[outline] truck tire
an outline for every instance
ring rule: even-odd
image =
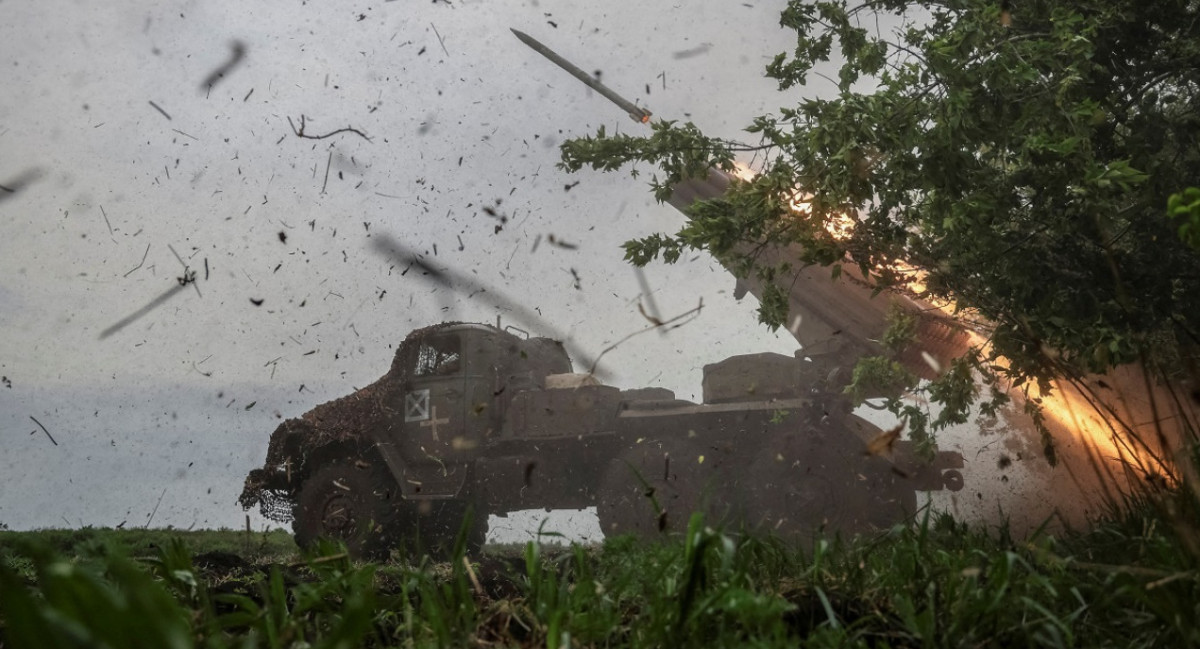
[[[723,493],[717,492],[722,484],[720,467],[711,463],[706,467],[699,459],[704,455],[700,447],[683,440],[664,440],[659,442],[646,441],[611,462],[602,479],[597,502],[597,514],[601,528],[606,537],[625,534],[631,534],[643,540],[669,538],[686,532],[692,513],[702,510],[706,517],[706,523],[715,525],[726,522],[730,511]]]
[[[319,467],[302,485],[293,510],[293,530],[297,544],[303,548],[311,547],[319,537],[343,542],[352,556],[357,558],[376,559],[385,557],[395,541],[398,497],[394,482],[391,477],[370,464],[343,459]]]
[[[745,482],[741,494],[742,508],[749,528],[808,546],[818,536],[831,537],[837,534],[845,536],[874,532],[904,520],[916,507],[915,491],[892,473],[890,465],[880,458],[864,456],[857,444],[844,444],[838,439],[820,436],[808,440],[785,439],[761,451],[745,471],[754,480]]]
[[[787,540],[797,540],[806,545],[814,535],[845,530],[850,516],[847,492],[851,485],[848,475],[838,475],[850,469],[844,468],[829,454],[816,452],[805,454],[801,460],[773,449],[766,449],[747,468],[747,475],[756,476],[755,483],[744,485],[741,495],[747,525],[750,531],[779,536]]]
[[[862,512],[857,520],[859,532],[870,533],[887,529],[912,517],[917,510],[917,494],[911,482],[889,462],[880,457],[864,458],[864,463],[856,474],[854,503],[857,511]]]

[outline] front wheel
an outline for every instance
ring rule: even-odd
[[[317,469],[302,485],[293,512],[293,530],[297,544],[303,548],[311,547],[319,537],[343,542],[352,556],[359,558],[377,558],[385,556],[395,542],[394,533],[397,506],[400,502],[393,479],[369,464],[350,460],[341,460]]]

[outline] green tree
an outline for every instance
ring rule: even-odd
[[[1199,205],[1194,194],[1173,204],[1176,216],[1163,218],[1169,196],[1200,182],[1200,3],[1193,0],[866,0],[862,2],[790,0],[780,22],[798,33],[795,51],[778,55],[765,69],[782,90],[804,85],[817,66],[835,60],[838,93],[757,118],[745,130],[762,138],[753,146],[707,137],[694,125],[659,121],[645,138],[601,132],[562,144],[562,167],[572,171],[588,166],[611,171],[634,161],[651,162],[664,172],[652,182],[658,198],[668,197],[672,183],[716,167],[728,170],[738,153],[753,149],[766,161],[755,180],[736,183],[724,197],[694,206],[689,223],[674,236],[658,235],[627,243],[627,259],[641,265],[661,254],[670,262],[685,248],[705,249],[729,262],[740,240],[802,244],[800,263],[831,266],[852,259],[881,290],[903,290],[904,268],[925,274],[925,298],[945,299],[991,323],[989,347],[973,364],[1017,384],[1075,377],[1139,360],[1168,382],[1179,379],[1200,338],[1200,256],[1183,242],[1183,218]],[[760,314],[771,326],[780,326],[786,315],[772,302]],[[900,28],[880,34],[876,14],[896,15]],[[834,237],[830,227],[846,214],[853,219],[847,237]],[[801,213],[787,207],[798,191],[806,195],[811,208]],[[964,395],[961,389],[942,389],[940,395]]]
[[[1190,187],[1183,192],[1171,196],[1168,202],[1168,215],[1177,227],[1180,239],[1193,249],[1200,250],[1200,188]]]

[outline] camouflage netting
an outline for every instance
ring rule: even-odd
[[[270,520],[283,523],[291,520],[295,491],[290,483],[291,477],[305,475],[309,469],[307,462],[312,452],[329,444],[361,439],[361,433],[384,416],[381,399],[392,378],[390,374],[349,395],[321,404],[301,417],[285,420],[271,436],[264,468],[253,470],[247,478],[245,488],[238,501],[245,510],[258,504],[262,514]]]
[[[382,400],[393,378],[390,372],[379,380],[349,395],[321,404],[303,415],[300,420],[307,430],[305,432],[304,451],[315,449],[330,443],[359,438],[368,427],[376,424],[384,415]],[[270,447],[267,458],[271,457]]]
[[[293,518],[293,501],[290,492],[285,489],[272,489],[257,481],[255,474],[260,474],[265,480],[265,472],[261,469],[256,469],[248,476],[246,489],[239,501],[245,510],[258,503],[262,515],[269,520],[279,523],[289,523]],[[253,500],[249,502],[247,497],[248,493],[253,493]]]
[[[291,477],[305,475],[309,469],[307,462],[312,452],[329,444],[357,440],[370,443],[361,437],[363,432],[387,416],[382,400],[393,382],[404,383],[408,373],[397,353],[387,374],[371,384],[349,395],[321,404],[300,417],[284,421],[271,436],[263,468],[253,470],[248,476],[238,503],[246,510],[258,504],[264,517],[283,524],[291,520],[295,495]],[[443,323],[414,331],[406,338],[408,342],[455,323]]]

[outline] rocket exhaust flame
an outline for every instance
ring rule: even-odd
[[[1147,395],[1126,395],[1116,410],[1106,409],[1101,400],[1084,386],[1069,381],[1055,382],[1052,393],[1044,394],[1028,384],[1023,389],[1007,386],[1019,405],[1027,401],[1037,404],[1054,441],[1055,453],[1075,483],[1080,503],[1062,504],[1073,520],[1095,501],[1112,503],[1147,480],[1164,479],[1167,483],[1178,477],[1180,463],[1171,461],[1172,449],[1180,447],[1178,440],[1161,441],[1163,429],[1175,429],[1174,437],[1181,437],[1181,425],[1153,412],[1154,391],[1147,387]],[[924,316],[939,315],[938,321],[952,325],[943,344],[930,344],[929,331],[918,332],[917,348],[903,355],[901,362],[927,380],[942,374],[949,361],[972,348],[984,351],[990,347],[986,323],[978,322],[973,314],[958,309],[953,301],[930,303],[921,272],[905,264],[896,264],[888,270],[903,280],[900,287],[911,302],[901,301],[908,306],[919,306]],[[804,347],[819,348],[830,330],[847,339],[847,331],[858,326],[860,337],[873,338],[864,323],[874,323],[881,329],[887,304],[865,299],[857,318],[839,320],[833,311],[831,324],[823,329],[810,325],[825,315],[820,309],[830,303],[846,308],[853,296],[845,292],[829,292],[821,300],[807,297],[831,286],[827,278],[803,277],[789,284],[790,308],[800,314],[794,318],[798,324],[788,329]],[[682,211],[695,200],[720,196],[729,188],[731,177],[753,183],[755,170],[739,164],[731,175],[713,171],[708,179],[683,182],[669,202]],[[1038,448],[1038,433],[1018,404],[1011,421],[1012,445],[1028,444],[1031,450]],[[848,214],[825,224],[832,238],[844,239],[854,223]],[[798,187],[788,207],[799,216],[808,215],[807,195]],[[1106,375],[1104,384],[1137,385],[1142,382],[1128,375],[1124,381]],[[744,281],[739,286],[757,295],[755,283]],[[1008,364],[1003,357],[992,359],[994,363]],[[1160,394],[1156,399],[1163,404],[1170,402]],[[810,323],[806,332],[801,325]]]

